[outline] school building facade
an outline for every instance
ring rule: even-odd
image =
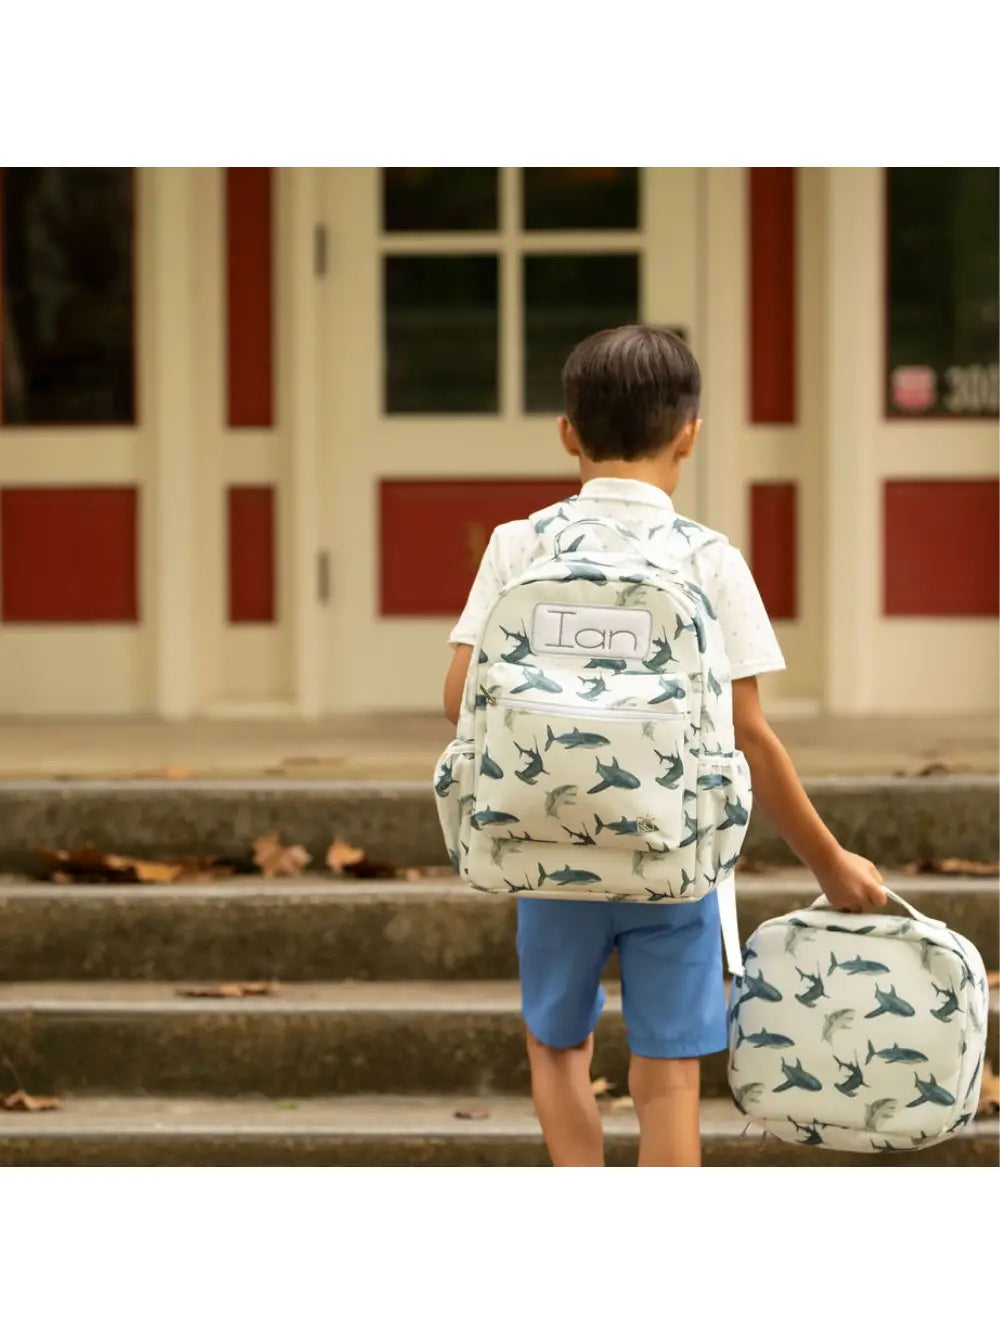
[[[997,173],[984,169],[671,168],[113,169],[10,168],[0,171],[0,714],[255,718],[439,707],[448,633],[492,527],[571,492],[575,483],[555,436],[560,364],[569,346],[593,329],[639,320],[675,327],[691,342],[705,375],[703,440],[675,500],[681,511],[724,531],[748,554],[790,665],[767,689],[776,710],[863,715],[993,711],[997,694]]]

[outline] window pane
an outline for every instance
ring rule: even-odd
[[[385,168],[382,173],[383,213],[383,229],[387,232],[399,231],[498,230],[498,168]]]
[[[528,412],[560,410],[562,404],[561,373],[567,354],[579,340],[602,329],[639,322],[639,256],[635,254],[539,255],[524,258],[524,293],[525,325],[524,362],[525,407]]]
[[[639,168],[526,168],[522,170],[523,192],[523,225],[526,230],[638,229],[639,223]]]
[[[904,168],[887,170],[888,284],[888,378],[885,403],[889,415],[981,416],[998,414],[998,266],[1000,193],[995,169],[964,168]]]
[[[385,378],[385,404],[387,413],[495,413],[498,409],[498,260],[496,256],[392,256],[384,258]]]
[[[3,266],[2,417],[5,424],[132,424],[135,419],[133,290],[133,174],[131,169],[61,168],[5,168],[0,179]]]

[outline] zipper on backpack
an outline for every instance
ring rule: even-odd
[[[566,704],[524,701],[491,693],[484,688],[482,691],[489,705],[501,705],[512,710],[543,714],[548,713],[574,717],[580,720],[602,718],[608,720],[619,720],[686,721],[691,717],[690,710],[683,712],[668,712],[649,709],[619,708],[582,709]]]

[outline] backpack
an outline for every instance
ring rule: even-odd
[[[531,516],[537,546],[527,567],[503,588],[489,613],[470,663],[457,735],[436,765],[435,789],[442,828],[452,864],[466,883],[485,892],[622,902],[692,901],[726,888],[726,937],[731,964],[739,968],[733,877],[751,811],[750,769],[734,745],[729,664],[715,610],[690,564],[695,551],[726,538],[681,517],[652,525],[583,516],[573,500]]]
[[[745,975],[730,986],[728,1083],[737,1109],[783,1141],[836,1150],[873,1153],[920,1149],[938,1144],[970,1122],[976,1112],[984,1064],[989,993],[984,963],[973,943],[910,907],[898,894],[889,891],[889,898],[906,910],[907,916],[845,914],[833,910],[822,896],[809,908],[764,922],[749,939],[744,955]]]

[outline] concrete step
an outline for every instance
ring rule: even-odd
[[[244,1100],[69,1099],[59,1112],[0,1116],[0,1166],[542,1166],[548,1159],[529,1099],[492,1097],[476,1100],[475,1107],[489,1112],[487,1119],[461,1120],[454,1115],[463,1105],[453,1098],[377,1097],[321,1099],[278,1103]],[[707,1100],[702,1103],[703,1160],[706,1166],[998,1166],[997,1120],[976,1120],[943,1145],[917,1153],[850,1154],[791,1146],[763,1134],[727,1102]],[[604,1117],[607,1162],[615,1167],[635,1164],[638,1125],[632,1111],[607,1112]]]
[[[0,986],[0,1049],[20,1084],[33,1093],[183,1096],[263,1096],[276,1099],[333,1095],[526,1093],[529,1077],[517,982],[510,981],[290,984],[277,996],[239,1000],[177,998],[173,987],[152,983],[20,983]],[[628,1052],[617,986],[611,983],[606,1009],[598,1026],[593,1070],[624,1092],[627,1084]],[[703,1091],[706,1096],[727,1096],[724,1054],[703,1061]],[[992,1062],[998,1067],[998,1002],[993,994],[988,1036]]]
[[[255,837],[276,828],[287,842],[304,844],[319,864],[335,836],[365,846],[374,857],[399,865],[441,865],[445,858],[429,775],[426,782],[345,782],[272,779],[237,781],[0,781],[0,871],[30,872],[35,847],[72,847],[87,843],[124,854],[147,857],[213,855],[245,858]],[[856,851],[886,866],[947,856],[989,861],[996,856],[998,829],[998,777],[988,774],[918,778],[858,777],[809,779],[806,785],[821,814],[836,835]],[[790,863],[792,856],[762,815],[751,821],[746,854],[771,863]]]
[[[477,893],[452,880],[420,884],[311,880],[265,882],[253,879],[205,886],[69,886],[0,882],[0,980],[228,980],[278,977],[281,981],[447,979],[489,980],[516,976],[515,905],[510,899]],[[991,971],[1000,967],[1000,898],[997,881],[889,875],[889,880],[921,911],[944,920],[976,943]],[[743,939],[764,920],[809,903],[815,896],[815,883],[801,870],[739,878],[740,919]]]

